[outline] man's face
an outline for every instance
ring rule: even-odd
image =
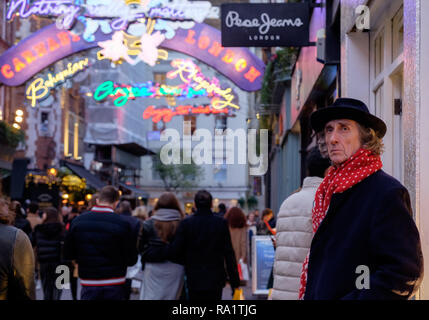
[[[317,136],[317,142],[319,150],[322,156],[322,157],[327,158],[328,156],[328,150],[326,142],[325,135],[324,131],[320,131],[322,132],[317,133],[316,138]]]
[[[361,143],[359,133],[358,124],[356,121],[347,119],[341,119],[337,120],[333,120],[327,123],[324,130],[326,142],[328,149],[329,157],[336,167],[349,158],[361,147]]]

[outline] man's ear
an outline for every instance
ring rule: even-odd
[[[99,201],[100,202],[98,198],[96,200],[96,204],[99,205]]]

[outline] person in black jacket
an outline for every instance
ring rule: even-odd
[[[423,274],[423,260],[419,233],[412,216],[410,199],[407,189],[398,181],[383,171],[380,155],[383,149],[382,139],[386,131],[386,125],[382,120],[370,114],[365,104],[358,100],[339,97],[331,106],[318,110],[311,115],[311,125],[316,132],[324,131],[329,157],[333,165],[315,193],[315,202],[312,213],[314,237],[312,241],[309,255],[304,263],[301,284],[300,297],[306,300],[351,299],[410,299],[419,287]]]
[[[168,247],[170,258],[177,261],[183,258],[190,300],[221,300],[223,287],[226,285],[227,276],[232,289],[238,288],[240,283],[236,260],[231,241],[228,225],[226,220],[213,214],[211,210],[212,206],[212,196],[207,190],[201,190],[196,193],[194,200],[197,211],[194,215],[184,219],[179,226],[175,239]]]
[[[28,237],[23,231],[10,225],[13,218],[8,208],[9,204],[6,199],[0,198],[0,300],[35,300],[35,285],[34,276],[35,264],[32,246]]]
[[[133,266],[137,261],[137,249],[136,242],[130,222],[114,212],[119,200],[119,192],[112,186],[105,186],[101,191],[96,205],[89,212],[82,214],[73,220],[69,231],[66,235],[65,244],[65,251],[66,259],[75,260],[79,267],[79,275],[82,287],[81,300],[125,300],[124,284],[126,279],[127,266]]]
[[[132,229],[132,234],[134,238],[134,243],[138,246],[137,242],[139,233],[141,226],[140,220],[136,217],[132,216],[131,210],[131,206],[130,202],[126,200],[122,200],[119,205],[119,209],[118,211],[121,217],[122,217],[129,222]],[[129,267],[127,271],[126,281],[124,285],[125,295],[125,300],[129,300],[131,295],[132,289],[132,278],[131,276],[133,267]]]
[[[34,232],[34,244],[37,256],[40,266],[40,273],[44,296],[44,300],[60,300],[62,291],[62,289],[57,287],[55,283],[58,276],[56,269],[62,262],[62,245],[64,238],[64,227],[61,222],[61,218],[57,210],[53,207],[49,207],[44,210],[44,222],[36,226]]]

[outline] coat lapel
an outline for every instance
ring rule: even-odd
[[[311,248],[313,248],[313,244],[317,242],[317,240],[323,233],[330,219],[332,219],[341,207],[345,202],[349,196],[350,192],[353,187],[341,193],[337,193],[333,194],[327,213],[325,217],[320,224],[314,236],[311,244]]]

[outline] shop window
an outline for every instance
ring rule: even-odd
[[[223,116],[221,116],[217,115],[215,118],[215,130],[218,129],[223,131],[227,129],[227,117]],[[216,131],[215,132],[216,134]]]
[[[152,174],[152,180],[155,181],[162,181],[161,177],[158,171],[153,167]]]
[[[156,123],[154,122],[152,122],[152,131],[159,131],[161,132],[166,129],[166,126],[164,121],[160,120],[160,121]]]
[[[196,129],[196,116],[194,115],[185,115],[184,117],[184,121],[189,121],[191,124],[189,128],[189,126],[185,126],[184,129],[184,135],[192,135]]]
[[[382,85],[378,87],[374,93],[375,97],[375,108],[374,112],[376,116],[383,118],[382,116],[383,100],[384,99],[383,92],[383,85]]]
[[[227,179],[227,168],[226,164],[222,164],[218,165],[215,165],[213,172],[214,174],[214,180],[217,182],[225,182]]]
[[[401,8],[392,19],[392,63],[403,51],[403,44],[404,38],[403,31],[404,33],[403,20],[403,8]]]
[[[374,76],[376,77],[383,71],[384,61],[384,30],[381,30],[381,31],[374,41],[374,67],[375,72]]]
[[[370,33],[370,38],[374,33],[374,38],[370,41],[371,47],[370,73],[372,78],[370,82],[371,94],[371,100],[370,102],[371,112],[383,120],[387,123],[387,131],[383,140],[385,147],[385,151],[382,155],[384,170],[399,180],[403,180],[404,163],[403,158],[403,137],[401,109],[401,103],[403,95],[403,84],[404,80],[402,73],[404,58],[403,52],[404,48],[403,43],[404,39],[403,30],[403,6],[398,2],[396,7],[386,6],[386,9],[379,19],[380,25],[379,29],[373,33]]]
[[[50,135],[49,134],[49,113],[47,112],[41,112],[41,116],[40,121],[41,119],[40,127],[40,131],[41,135],[46,136]]]
[[[154,72],[153,75],[154,79],[154,83],[165,84],[166,84],[166,73],[164,72]]]

